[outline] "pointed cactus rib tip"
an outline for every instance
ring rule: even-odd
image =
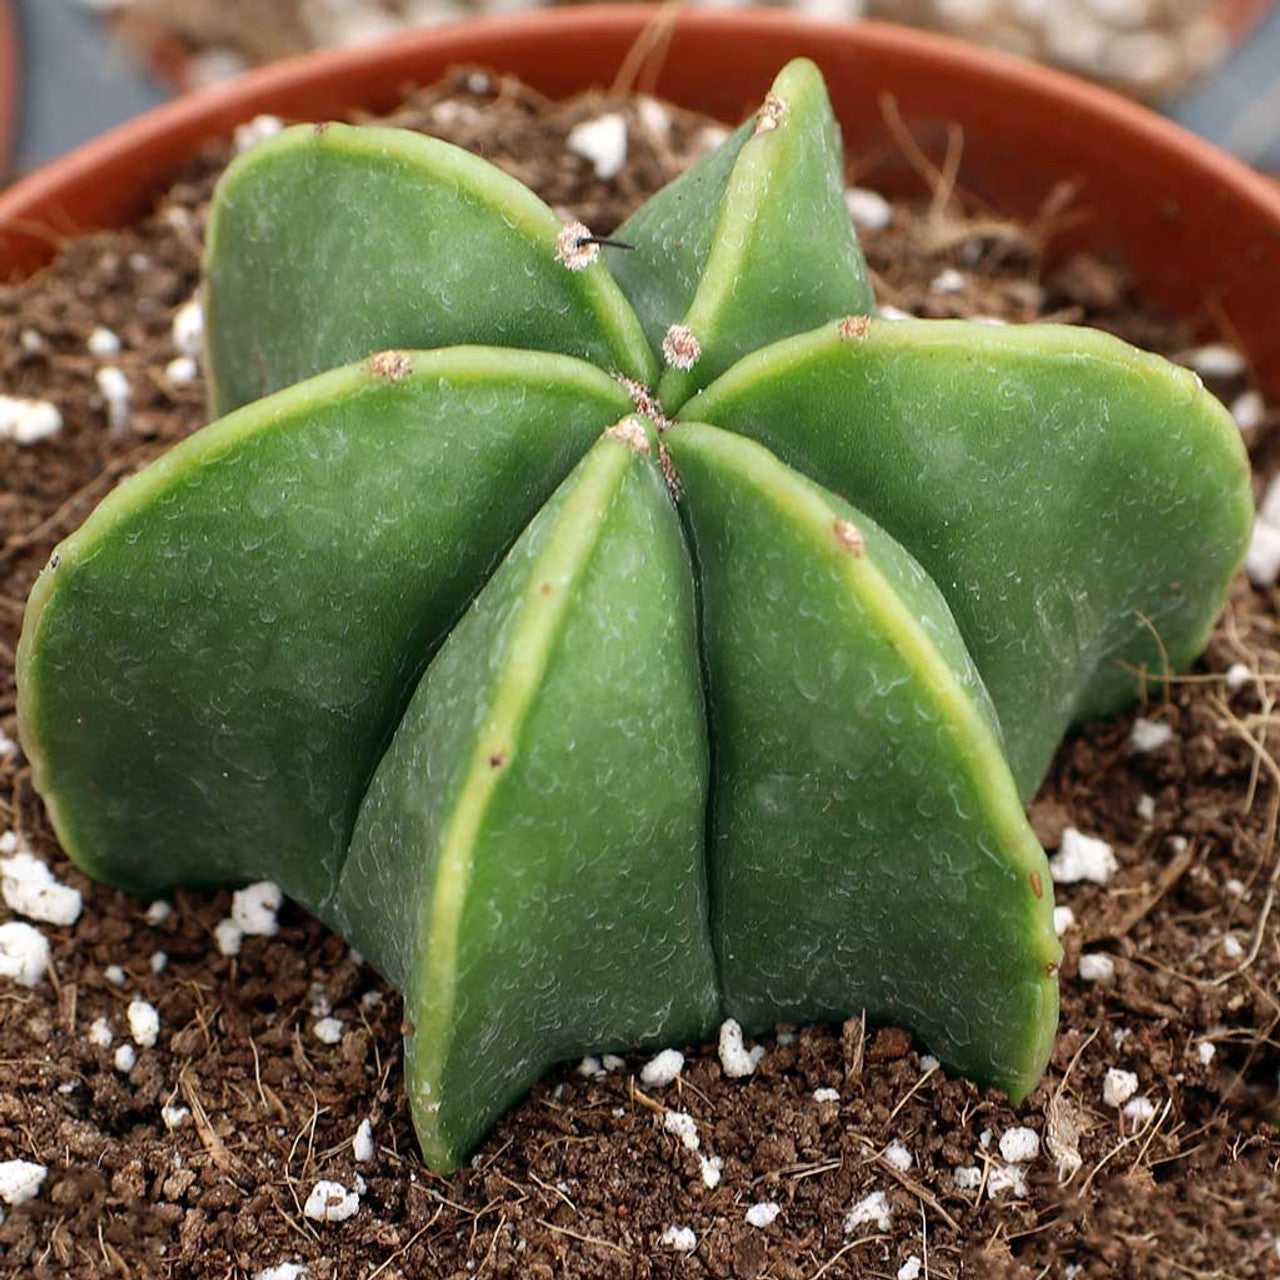
[[[571,271],[580,271],[594,264],[599,258],[601,251],[599,244],[595,242],[588,227],[580,221],[572,221],[563,226],[556,239],[556,259]]]
[[[663,339],[662,350],[665,361],[672,368],[686,372],[693,369],[701,357],[701,346],[692,329],[684,324],[673,324],[668,329]]]
[[[1058,1008],[1052,882],[1022,805],[1071,722],[1132,701],[1128,671],[1187,665],[1203,646],[1252,529],[1247,460],[1231,418],[1162,362],[1087,331],[922,321],[878,325],[868,273],[847,215],[840,133],[815,66],[786,67],[757,113],[605,240],[484,161],[422,134],[339,125],[289,130],[230,166],[211,207],[204,287],[210,384],[225,417],[113,492],[38,577],[18,652],[19,727],[37,786],[68,853],[90,873],[154,899],[177,885],[217,886],[264,874],[350,939],[405,996],[406,1083],[422,1153],[434,1170],[455,1170],[500,1114],[557,1056],[708,1040],[725,1016],[749,1026],[867,1016],[906,1025],[953,1068],[1023,1098],[1049,1059]],[[191,565],[173,547],[201,547],[207,634],[165,624],[190,593]],[[1063,558],[1081,510],[1099,514],[1099,544]],[[1168,664],[1127,618],[1137,608],[1162,636]],[[829,904],[870,897],[884,908],[840,916]],[[297,247],[317,235],[349,252],[309,256]],[[261,685],[222,678],[230,670],[271,670]],[[180,759],[189,790],[167,786]],[[1066,690],[1047,711],[1035,692]],[[612,643],[623,617],[634,644]],[[603,710],[582,689],[610,690]],[[935,422],[948,447],[926,448]]]

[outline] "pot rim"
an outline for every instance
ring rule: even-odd
[[[65,236],[129,221],[140,214],[201,142],[228,135],[236,125],[266,111],[294,118],[326,119],[358,107],[394,106],[405,85],[438,77],[450,66],[480,63],[531,81],[545,93],[565,94],[608,83],[624,55],[646,33],[660,32],[656,91],[676,103],[727,117],[746,106],[766,60],[775,68],[789,56],[806,55],[831,66],[833,99],[851,96],[850,77],[888,72],[901,78],[928,113],[964,108],[974,137],[1002,144],[1004,179],[1016,181],[1019,147],[1038,146],[1040,132],[1111,202],[1103,214],[1136,213],[1133,168],[1175,190],[1152,193],[1151,220],[1159,223],[1172,202],[1181,229],[1158,228],[1171,275],[1188,278],[1188,238],[1201,245],[1202,271],[1180,287],[1189,313],[1203,313],[1221,291],[1271,400],[1280,402],[1280,333],[1267,337],[1263,303],[1280,295],[1280,186],[1180,126],[1115,93],[1057,70],[936,34],[882,23],[818,21],[781,10],[697,10],[674,13],[642,4],[604,4],[535,11],[411,31],[375,45],[320,51],[275,63],[177,99],[91,140],[0,193],[0,280],[20,278],[43,266]],[[725,73],[697,78],[662,69],[713,49]],[[1160,277],[1149,260],[1137,275],[1152,284]],[[1130,247],[1144,247],[1129,226]]]
[[[22,84],[19,51],[19,33],[16,15],[11,0],[0,0],[0,185],[4,180],[13,157],[19,118],[19,109]]]

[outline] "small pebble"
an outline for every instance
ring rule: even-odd
[[[305,1216],[314,1221],[337,1223],[352,1218],[358,1211],[360,1202],[358,1193],[349,1190],[342,1184],[328,1179],[316,1182],[306,1201],[303,1210]]]
[[[1266,408],[1263,398],[1257,390],[1252,389],[1244,392],[1234,399],[1230,407],[1230,411],[1240,431],[1251,431],[1262,425],[1266,417]]]
[[[98,326],[91,333],[87,342],[87,347],[90,353],[96,357],[103,358],[114,356],[120,352],[122,348],[121,341],[115,332],[103,326]]]
[[[343,1022],[339,1019],[332,1017],[326,1017],[318,1020],[314,1025],[313,1030],[315,1037],[323,1043],[329,1045],[336,1045],[341,1041],[343,1034]]]
[[[881,1231],[886,1231],[890,1228],[893,1209],[884,1192],[879,1190],[869,1194],[856,1203],[846,1217],[844,1224],[845,1233],[850,1234],[859,1228],[870,1225]]]
[[[1055,883],[1073,883],[1088,881],[1099,884],[1107,884],[1119,866],[1111,846],[1102,840],[1084,835],[1074,827],[1069,827],[1063,832],[1058,853],[1048,862]]]
[[[781,1212],[781,1206],[775,1202],[770,1201],[757,1203],[748,1208],[744,1216],[747,1224],[758,1229],[768,1228],[777,1218]]]
[[[661,1087],[671,1084],[680,1074],[684,1065],[684,1056],[679,1050],[667,1049],[662,1051],[642,1067],[640,1077],[642,1083],[651,1087]]]
[[[741,1026],[735,1019],[729,1018],[721,1025],[718,1043],[719,1058],[723,1072],[728,1078],[740,1078],[752,1075],[766,1051],[761,1045],[747,1051],[744,1042]]]
[[[162,1120],[168,1130],[173,1131],[183,1126],[190,1118],[191,1113],[188,1107],[180,1105],[165,1104],[161,1110]]]
[[[625,165],[628,147],[627,124],[622,115],[612,112],[574,126],[567,135],[566,146],[569,151],[589,161],[598,179],[606,182],[617,176]]]
[[[846,190],[845,197],[847,211],[854,224],[861,229],[872,231],[884,230],[892,220],[892,205],[878,192],[865,188],[853,187]]]
[[[38,1194],[48,1174],[48,1168],[44,1165],[18,1159],[0,1162],[0,1200],[11,1206],[16,1206],[35,1198]]]
[[[697,1248],[697,1236],[691,1228],[679,1226],[668,1226],[664,1231],[660,1239],[661,1243],[677,1252],[684,1253],[691,1253]]]
[[[220,954],[226,957],[234,957],[240,953],[243,939],[243,929],[232,919],[228,918],[219,922],[214,930],[215,940]]]
[[[23,850],[0,860],[0,892],[4,901],[13,911],[32,920],[64,927],[75,923],[82,911],[82,896],[79,890],[63,885],[42,860]]]
[[[148,1048],[155,1046],[159,1035],[160,1023],[158,1012],[150,1002],[135,1000],[130,1003],[127,1010],[127,1018],[133,1040],[139,1047]]]
[[[24,986],[34,986],[43,979],[49,966],[50,950],[47,939],[33,926],[21,921],[11,921],[0,925],[0,977],[10,979]]]
[[[1164,722],[1149,720],[1139,716],[1133,721],[1129,742],[1131,753],[1144,754],[1156,751],[1171,741],[1175,736],[1171,727]]]
[[[375,1146],[372,1131],[371,1121],[366,1118],[360,1122],[353,1139],[353,1158],[360,1163],[367,1163],[373,1160],[375,1153]]]
[[[1138,1089],[1139,1081],[1135,1073],[1117,1068],[1110,1068],[1105,1074],[1102,1091],[1102,1099],[1107,1106],[1118,1108],[1134,1096]]]
[[[277,913],[283,900],[281,890],[273,881],[262,881],[250,885],[235,892],[232,897],[231,917],[245,935],[262,936],[273,936],[279,932]]]
[[[23,446],[37,444],[54,436],[62,429],[63,423],[60,411],[51,402],[0,395],[0,442],[8,440]]]
[[[1000,1138],[999,1149],[1004,1160],[1010,1164],[1019,1164],[1031,1161],[1038,1157],[1040,1149],[1040,1138],[1036,1131],[1028,1127],[1022,1126],[1007,1130]]]
[[[1080,956],[1078,970],[1080,978],[1087,982],[1105,983],[1113,981],[1115,977],[1115,967],[1113,958],[1105,953],[1085,953]]]

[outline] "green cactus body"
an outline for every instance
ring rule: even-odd
[[[726,1012],[757,1031],[783,1020],[834,1020],[861,1006],[875,1019],[910,1022],[939,1055],[975,1079],[1002,1080],[1017,1099],[1034,1087],[1050,1052],[1057,1015],[1056,968],[1060,958],[1044,855],[1027,823],[1000,746],[994,714],[944,601],[921,567],[868,518],[788,468],[757,444],[711,427],[679,425],[666,438],[680,478],[701,588],[710,716],[716,747],[715,801],[708,844],[713,920]],[[984,1009],[981,1034],[973,1035],[974,1007]],[[884,727],[898,726],[889,745]]]
[[[950,1066],[1020,1097],[1033,1088],[1050,1050],[1057,1009],[1049,868],[1020,811],[1067,726],[1137,694],[1136,668],[1189,663],[1203,643],[1247,542],[1250,505],[1242,446],[1224,413],[1186,374],[1102,336],[1074,330],[875,320],[864,265],[845,212],[839,136],[818,71],[803,61],[784,69],[759,114],[624,225],[608,266],[595,239],[487,164],[436,141],[388,130],[302,127],[261,145],[230,167],[214,201],[206,266],[211,404],[231,413],[119,488],[58,551],[33,590],[19,651],[19,733],[64,848],[89,873],[140,893],[269,877],[351,939],[406,996],[411,1107],[428,1163],[449,1170],[550,1062],[576,1053],[703,1038],[726,1011],[750,1025],[868,1013],[911,1028]]]
[[[439,1167],[458,1163],[500,1112],[557,1061],[587,1052],[683,1042],[705,1036],[719,1010],[703,873],[707,753],[690,568],[676,515],[642,427],[631,419],[596,445],[520,539],[429,668],[366,797],[338,896],[354,942],[403,987],[412,1031],[405,1042],[410,1094],[424,1155]]]
[[[686,407],[688,416],[750,435],[810,477],[857,504],[912,551],[945,595],[998,712],[1011,765],[1025,800],[1035,792],[1068,725],[1111,712],[1133,700],[1144,669],[1155,684],[1167,667],[1182,669],[1202,650],[1246,548],[1252,522],[1247,457],[1231,415],[1186,371],[1098,332],[1058,326],[992,326],[940,321],[830,325],[750,356]]]

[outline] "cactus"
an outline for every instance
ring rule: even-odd
[[[406,998],[406,1079],[426,1162],[449,1171],[550,1064],[573,1055],[704,1039],[728,1015],[756,1034],[776,1022],[867,1015],[909,1027],[950,1067],[1021,1098],[1035,1086],[1053,1045],[1058,957],[1048,865],[1022,810],[1071,723],[1114,710],[1200,651],[1245,549],[1252,517],[1244,452],[1231,419],[1189,374],[1095,332],[879,319],[843,198],[841,140],[817,69],[802,60],[784,68],[757,115],[625,223],[609,248],[481,160],[414,133],[336,125],[292,128],[233,163],[214,197],[205,265],[211,424],[119,488],[57,550],[32,591],[18,656],[19,728],[36,783],[67,853],[90,874],[141,895],[269,877],[361,949]]]

